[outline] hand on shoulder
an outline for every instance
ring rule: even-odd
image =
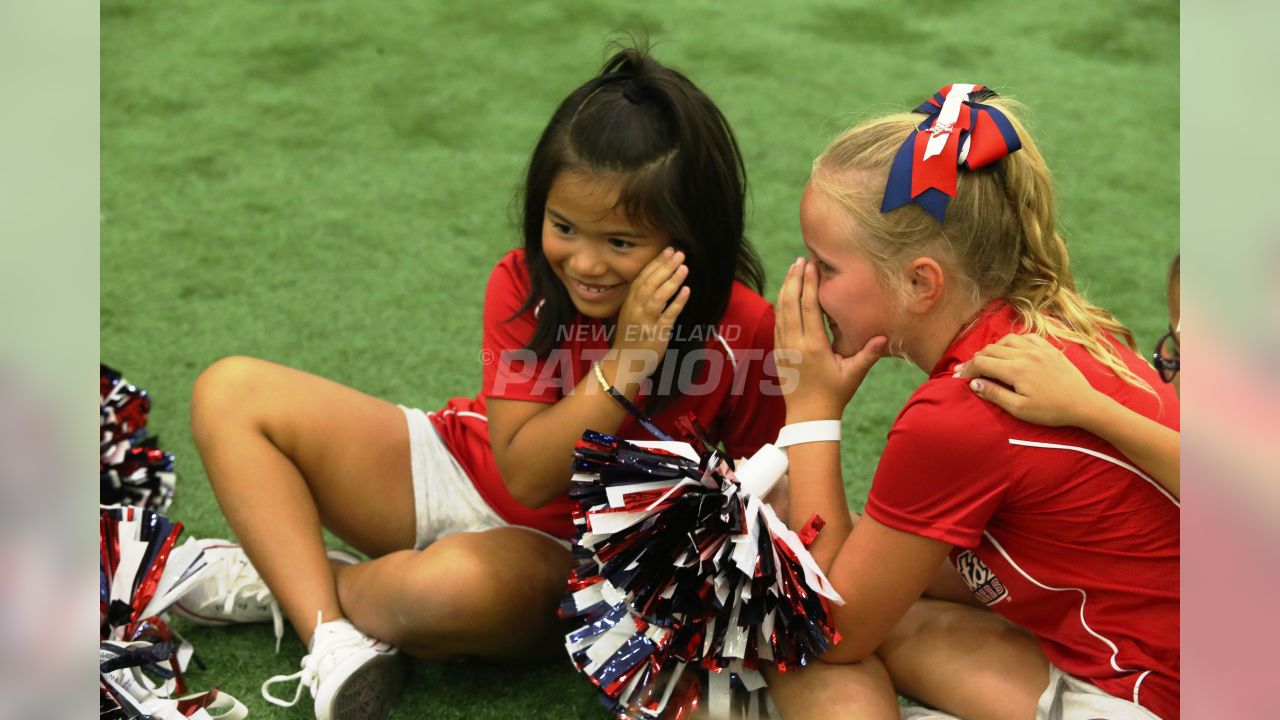
[[[1061,351],[1037,334],[1010,334],[981,350],[968,361],[956,367],[955,378],[971,379],[969,386],[979,397],[1000,407],[1020,420],[1046,426],[1085,426],[1090,413],[1101,396]]]

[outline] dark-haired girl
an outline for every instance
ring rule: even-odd
[[[587,428],[639,438],[650,436],[620,405],[620,394],[670,432],[675,419],[690,413],[726,451],[744,457],[775,436],[785,411],[772,364],[773,309],[760,295],[763,271],[743,232],[745,174],[733,134],[717,107],[688,79],[639,50],[625,49],[559,105],[533,152],[524,186],[523,247],[506,254],[493,270],[485,293],[482,391],[433,413],[401,407],[294,369],[240,356],[219,361],[200,375],[193,392],[192,430],[218,501],[242,546],[207,542],[219,573],[182,604],[188,616],[211,623],[264,620],[283,611],[309,649],[298,674],[269,680],[263,695],[290,706],[310,687],[318,718],[383,717],[397,684],[396,649],[429,660],[464,654],[513,661],[548,655],[559,648],[556,610],[570,564],[570,464],[574,443]],[[322,526],[374,559],[355,563],[325,554]],[[297,680],[293,699],[272,697],[269,685]]]

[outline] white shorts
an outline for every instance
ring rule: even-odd
[[[1049,684],[1040,697],[1037,707],[1036,720],[1160,720],[1154,713],[1132,702],[1113,696],[1093,684],[1070,675],[1051,665]],[[902,707],[901,720],[959,720],[955,716],[923,707]]]
[[[430,415],[421,410],[400,406],[406,417],[408,426],[416,524],[415,549],[422,549],[438,539],[460,532],[476,532],[503,527],[512,527],[481,496],[471,480],[445,445],[430,420]],[[520,526],[515,526],[551,539],[566,549],[571,546],[567,541],[536,529]]]

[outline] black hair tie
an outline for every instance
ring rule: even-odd
[[[625,99],[634,104],[640,104],[644,101],[646,96],[644,91],[636,84],[634,80],[628,79],[623,81],[622,86],[622,93]]]

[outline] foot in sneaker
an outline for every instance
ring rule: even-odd
[[[208,625],[223,625],[272,621],[278,653],[283,633],[283,616],[276,600],[240,546],[225,540],[205,539],[197,541],[202,547],[209,568],[206,578],[184,595],[171,609],[175,614],[197,624]],[[347,564],[359,562],[359,557],[343,550],[331,549],[326,552],[331,561]]]
[[[309,688],[314,699],[316,720],[382,720],[386,718],[393,700],[402,688],[403,672],[398,652],[394,647],[363,634],[345,619],[319,623],[312,638],[308,655],[303,658],[301,671],[293,674],[273,677],[262,685],[263,698],[280,707],[292,707],[300,700],[304,686]],[[297,689],[292,700],[282,700],[269,693],[270,685],[297,680]]]

